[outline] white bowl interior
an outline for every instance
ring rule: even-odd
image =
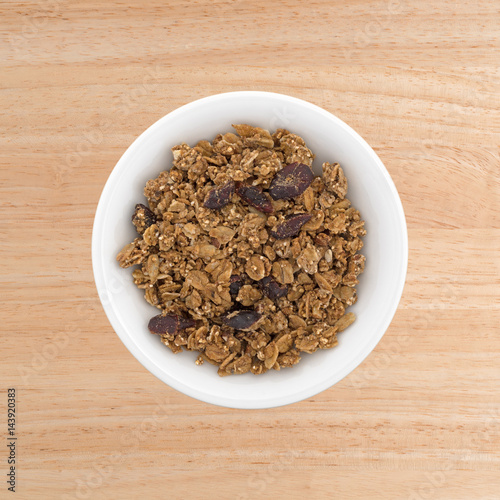
[[[376,345],[390,324],[402,293],[407,268],[407,234],[402,206],[394,185],[381,161],[363,139],[342,121],[317,106],[292,97],[264,92],[233,92],[202,99],[182,107],[165,116],[147,130],[129,147],[112,172],[101,196],[95,219],[93,238],[93,260],[95,279],[100,297],[111,324],[132,354],[150,371],[169,385],[191,396],[210,403],[239,408],[263,408],[292,403],[314,395],[342,379],[362,361]],[[159,311],[146,303],[142,292],[132,283],[131,270],[120,269],[115,258],[120,249],[137,235],[131,221],[134,204],[144,202],[143,187],[148,179],[156,177],[160,171],[169,168],[172,160],[171,147],[182,142],[193,145],[200,139],[212,140],[217,133],[231,130],[232,123],[247,123],[274,130],[282,126],[303,137],[316,156],[313,167],[317,174],[321,174],[321,164],[326,161],[341,163],[349,182],[348,197],[366,221],[367,234],[362,252],[367,258],[366,269],[360,278],[357,303],[349,309],[357,314],[357,321],[339,336],[339,344],[336,348],[303,355],[301,362],[292,368],[269,372],[260,376],[249,374],[220,378],[212,365],[195,366],[196,353],[186,352],[175,355],[161,343],[159,337],[150,334],[147,328],[148,320]]]

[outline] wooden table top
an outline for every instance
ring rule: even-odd
[[[499,500],[500,496],[500,199],[499,4],[495,0],[455,1],[420,0],[295,1],[99,2],[54,1],[20,2],[5,0],[0,4],[1,194],[2,315],[1,336],[2,435],[7,436],[7,388],[16,388],[16,498],[37,499],[225,499],[286,498]],[[401,195],[408,222],[410,255],[407,281],[399,309],[385,337],[360,367],[335,386],[308,400],[286,407],[260,411],[232,410],[199,402],[164,385],[137,362],[114,333],[98,300],[91,267],[91,229],[100,192],[116,162],[135,137],[164,114],[197,98],[231,90],[269,90],[303,98],[329,110],[351,125],[370,143],[386,165]],[[3,447],[0,470],[5,480],[8,448]],[[0,498],[8,498],[7,483],[2,479]]]

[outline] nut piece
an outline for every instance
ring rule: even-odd
[[[314,179],[314,175],[310,167],[302,163],[295,162],[285,167],[277,173],[270,185],[269,192],[271,196],[274,200],[285,199],[291,199],[300,195],[307,189]]]
[[[236,192],[240,197],[244,201],[248,204],[253,207],[257,210],[264,213],[272,213],[274,210],[271,200],[264,194],[258,186],[251,186],[238,182],[236,185]]]
[[[224,184],[224,185],[213,188],[208,194],[204,202],[203,207],[211,209],[219,209],[225,206],[230,202],[231,198],[235,191],[235,182],[231,180]]]
[[[177,315],[170,315],[164,316],[160,314],[154,317],[149,321],[148,328],[152,334],[164,335],[166,334],[175,335],[181,330],[188,328],[194,327],[196,324],[194,320],[189,318],[184,318]]]
[[[156,216],[149,208],[142,204],[138,204],[135,206],[135,210],[132,217],[132,221],[137,230],[139,234],[143,234],[146,229],[152,225],[156,223]]]
[[[284,222],[280,224],[274,229],[270,231],[270,235],[277,239],[283,239],[288,238],[294,236],[299,233],[301,227],[305,224],[311,219],[312,215],[308,214],[298,214],[289,216]]]
[[[232,328],[239,330],[246,331],[253,330],[258,322],[262,317],[262,315],[252,310],[242,310],[240,311],[235,311],[227,315],[222,318],[223,323]]]

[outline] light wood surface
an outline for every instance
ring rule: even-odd
[[[0,119],[2,303],[0,436],[6,432],[7,387],[17,388],[17,496],[8,493],[2,479],[0,498],[46,499],[255,499],[259,498],[500,500],[500,113],[500,5],[496,0],[454,1],[237,1],[25,2],[3,0],[0,4]],[[190,100],[220,92],[245,89],[276,91],[303,98],[329,110],[354,127],[372,145],[388,169],[400,193],[407,217],[410,253],[407,283],[398,312],[382,341],[362,365],[339,384],[313,398],[291,406],[263,411],[241,411],[206,405],[174,391],[151,375],[133,358],[110,327],[98,299],[93,280],[90,251],[93,216],[103,185],[119,157],[138,134],[163,115]],[[1,478],[7,471],[6,459],[0,459]]]

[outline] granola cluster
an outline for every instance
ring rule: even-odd
[[[365,257],[357,252],[363,247],[361,238],[366,232],[359,213],[346,198],[347,180],[339,164],[323,163],[323,176],[314,176],[311,167],[314,156],[301,137],[281,128],[271,135],[267,130],[243,124],[233,126],[237,133],[218,134],[212,142],[200,141],[194,148],[184,144],[173,147],[173,167],[147,183],[144,192],[149,206],[138,204],[132,218],[139,236],[118,254],[117,259],[121,267],[139,266],[132,273],[135,285],[144,290],[147,302],[162,312],[149,321],[149,330],[176,354],[184,349],[200,352],[196,364],[206,361],[217,366],[220,376],[250,372],[257,374],[292,366],[300,361],[301,352],[311,353],[337,345],[337,335],[355,320],[354,314],[345,310],[357,300],[355,287],[365,264]]]

